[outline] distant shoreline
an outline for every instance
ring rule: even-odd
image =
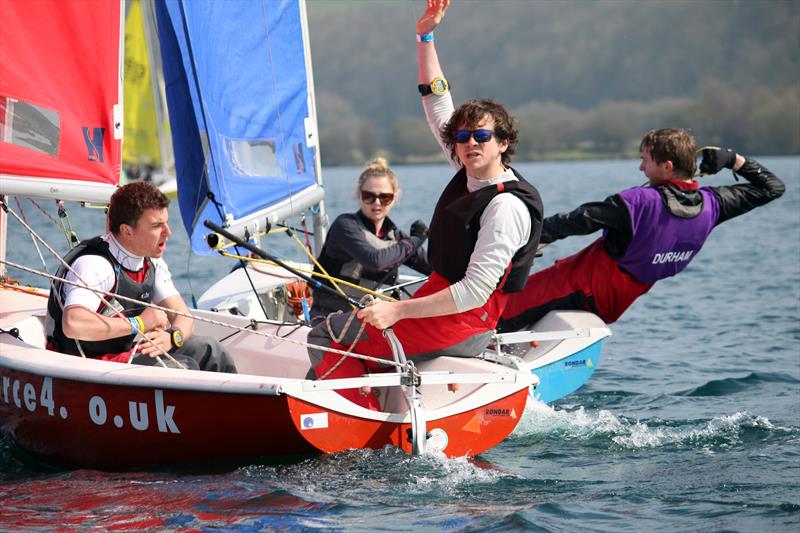
[[[625,152],[610,152],[606,153],[575,151],[567,151],[563,152],[551,152],[540,155],[524,157],[517,155],[513,161],[520,162],[552,162],[575,161],[592,161],[634,159],[639,159],[639,153],[631,151]],[[415,165],[448,164],[441,153],[434,155],[414,155],[402,157],[395,157],[385,151],[379,151],[376,155],[386,158],[392,165]],[[325,163],[325,150],[322,149],[322,162],[324,167],[343,167],[361,165],[365,162],[335,163]],[[800,153],[792,154],[776,154],[763,153],[753,155],[757,157],[800,157]],[[366,157],[365,161],[371,159]]]

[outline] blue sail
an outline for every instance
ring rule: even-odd
[[[227,227],[234,233],[252,235],[265,227],[267,221],[276,222],[319,202],[323,196],[318,174],[316,142],[316,120],[314,116],[310,70],[304,45],[305,12],[300,0],[166,0],[156,4],[156,12],[175,156],[180,211],[194,251],[199,254],[212,253],[203,240],[208,231],[202,224],[206,219]]]

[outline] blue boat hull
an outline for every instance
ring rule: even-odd
[[[600,362],[600,355],[603,342],[601,340],[567,357],[540,367],[532,367],[531,372],[539,377],[540,383],[533,392],[533,396],[545,403],[551,403],[572,393],[584,385],[592,375]]]

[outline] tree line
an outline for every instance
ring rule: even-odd
[[[519,122],[520,140],[518,160],[636,156],[641,136],[651,129],[662,127],[690,128],[700,144],[726,145],[751,154],[800,154],[800,3],[795,1],[719,0],[636,2],[622,0],[572,1],[477,1],[455,0],[437,34],[437,48],[457,104],[468,98],[492,97],[508,106]],[[419,2],[309,1],[310,36],[315,75],[322,156],[325,165],[359,164],[379,153],[396,163],[437,160],[441,153],[426,126],[416,90],[416,48],[412,28],[423,6]]]
[[[731,147],[745,153],[767,155],[800,154],[800,88],[777,90],[762,88],[739,90],[711,80],[696,97],[667,97],[648,102],[606,102],[590,109],[582,110],[554,102],[533,102],[512,110],[520,133],[516,160],[530,160],[638,157],[639,141],[648,130],[664,127],[681,127],[691,131],[699,145],[713,145]],[[387,142],[382,142],[374,124],[354,116],[332,128],[322,126],[320,134],[322,155],[324,165],[343,165],[360,164],[376,155],[382,155],[397,163],[433,162],[443,160],[441,151],[432,136],[420,110],[418,116],[398,116],[389,132]]]

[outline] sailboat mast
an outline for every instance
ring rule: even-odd
[[[306,125],[306,139],[309,146],[315,148],[315,156],[314,161],[315,177],[318,185],[322,186],[321,155],[318,140],[318,128],[313,71],[310,50],[306,4],[305,0],[299,0],[301,17],[301,23],[304,46],[304,52],[308,82],[308,99],[309,119]],[[319,202],[318,209],[314,212],[313,219],[315,243],[315,255],[320,255],[325,240],[327,229],[327,217],[324,200]]]

